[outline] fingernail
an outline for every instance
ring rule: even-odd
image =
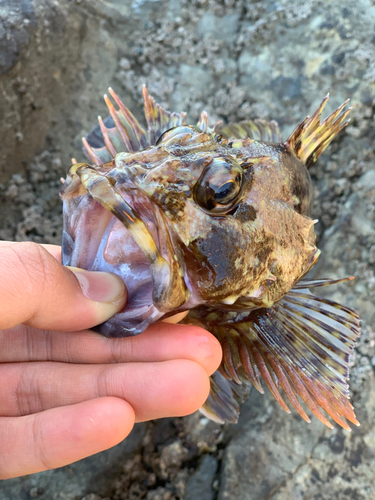
[[[88,271],[81,269],[67,266],[74,274],[79,282],[83,294],[88,298],[96,302],[111,303],[116,304],[123,301],[124,296],[126,293],[126,288],[122,280],[116,274],[96,271]]]

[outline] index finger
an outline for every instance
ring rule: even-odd
[[[40,247],[41,246],[47,250],[54,258],[60,262],[61,262],[61,246],[49,244],[40,244]],[[2,246],[3,247],[8,246],[15,244],[17,244],[17,242],[7,241],[0,240],[0,250]]]

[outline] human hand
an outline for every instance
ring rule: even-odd
[[[126,300],[126,291],[121,279],[111,274],[68,269],[60,264],[60,246],[0,242],[0,480],[63,466],[113,446],[123,440],[130,432],[135,422],[170,416],[182,416],[193,412],[203,404],[209,393],[209,376],[217,369],[221,358],[221,349],[217,340],[205,330],[193,326],[156,323],[139,336],[119,339],[108,339],[86,329],[105,321],[122,308]]]

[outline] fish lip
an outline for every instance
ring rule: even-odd
[[[140,334],[151,324],[163,318],[165,314],[171,312],[170,310],[163,311],[154,301],[155,289],[155,276],[151,266],[144,258],[142,266],[148,265],[140,270],[138,263],[128,272],[122,272],[123,265],[118,270],[114,267],[108,271],[117,273],[124,282],[128,290],[128,299],[124,308],[107,321],[93,328],[97,332],[108,337],[116,337],[131,336]],[[158,224],[159,218],[163,216],[162,212],[142,190],[133,185],[121,191],[121,195],[127,204],[149,229],[152,238],[156,246],[161,250],[161,242],[168,233],[167,224]],[[121,225],[125,240],[125,259],[123,255],[120,260],[121,264],[126,264],[134,261],[130,257],[126,261],[126,255],[130,255],[128,244],[132,245],[131,240],[142,256],[146,253],[143,247],[136,242],[128,228],[119,219],[113,216],[107,228],[107,234],[101,244],[103,249],[100,253],[105,261],[104,250],[109,240],[109,235],[113,229],[113,225],[117,223]],[[158,283],[170,290],[170,281],[162,276]],[[137,262],[137,253],[133,255]],[[143,280],[139,279],[143,273]]]
[[[98,173],[96,168],[85,164],[73,165],[69,181],[65,183],[61,195],[67,206],[67,212],[74,218],[75,212],[77,224],[80,219],[81,223],[95,211],[95,202],[117,219],[118,223],[113,232],[105,230],[101,238],[108,245],[100,245],[102,250],[97,262],[94,266],[98,269],[102,268],[119,275],[127,286],[130,279],[132,290],[138,293],[132,301],[132,291],[127,295],[134,309],[146,304],[136,280],[138,262],[145,270],[148,263],[151,286],[146,288],[147,306],[155,308],[161,313],[173,311],[185,303],[188,293],[181,268],[176,256],[164,214],[154,201],[138,184],[140,180],[136,171],[128,168],[113,168],[105,173]],[[75,243],[67,240],[67,250],[66,261],[68,264],[74,253]],[[86,200],[90,203],[83,211],[78,208],[77,197],[81,200]],[[88,247],[91,243],[81,235],[79,246]],[[70,235],[69,216],[66,220],[67,235]],[[116,243],[123,245],[123,251],[116,251]],[[137,248],[144,255],[139,261]],[[134,262],[134,266],[127,265],[127,259]],[[152,295],[149,299],[150,287]],[[90,266],[90,261],[84,265]],[[131,309],[128,303],[126,309]]]
[[[160,252],[160,229],[157,223],[157,217],[154,212],[156,206],[152,202],[144,191],[136,185],[128,185],[127,183],[126,187],[119,192],[124,201],[132,210],[147,228],[154,243]],[[140,245],[138,241],[137,244],[144,253],[148,247]]]
[[[183,305],[187,299],[184,292],[188,290],[180,271],[180,263],[177,258],[174,246],[174,240],[169,222],[161,209],[133,180],[119,186],[116,190],[120,195],[127,206],[131,208],[137,218],[142,231],[147,237],[147,231],[155,247],[155,254],[151,253],[146,242],[139,238],[136,239],[129,228],[124,225],[129,233],[133,238],[141,251],[145,254],[149,265],[153,286],[152,296],[153,304],[159,311],[167,313]],[[175,286],[176,290],[171,289]]]

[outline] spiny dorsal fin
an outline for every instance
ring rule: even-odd
[[[202,131],[203,132],[209,132],[211,131],[211,127],[210,129],[209,125],[207,112],[203,111],[201,114],[198,122],[197,125]]]
[[[349,122],[346,118],[352,108],[342,111],[350,100],[348,99],[327,118],[321,124],[321,116],[324,108],[329,98],[328,93],[310,119],[309,115],[304,121],[300,123],[285,143],[294,154],[309,168],[327,147],[335,137]]]
[[[146,86],[143,86],[143,94],[145,113],[147,124],[148,124],[149,140],[150,145],[155,145],[160,136],[166,131],[174,127],[186,124],[186,113],[182,112],[178,114],[174,112],[172,113],[164,109],[163,107],[156,103],[154,99],[148,94]]]
[[[243,121],[226,125],[220,124],[213,130],[227,138],[234,138],[241,139],[250,138],[257,141],[274,142],[282,142],[280,129],[276,121],[269,121],[258,119],[251,121]]]
[[[211,395],[204,407],[206,415],[216,415],[216,420],[235,422],[240,404],[246,398],[249,383],[253,384],[258,391],[264,392],[260,382],[261,377],[282,408],[289,413],[289,409],[279,391],[281,386],[292,405],[306,421],[311,421],[298,400],[298,396],[303,400],[308,408],[326,425],[332,429],[332,425],[321,410],[325,410],[333,420],[347,430],[351,430],[344,418],[359,426],[349,399],[349,392],[347,383],[349,359],[360,331],[358,315],[352,310],[328,299],[316,297],[307,290],[307,286],[314,286],[314,280],[303,280],[272,308],[255,310],[239,323],[222,324],[209,327],[210,331],[218,338],[223,348],[223,360],[219,370],[221,377],[227,380],[226,385],[220,378],[211,384]],[[317,287],[328,284],[328,280],[316,280]]]
[[[146,120],[148,127],[148,133],[144,130],[137,120],[113,90],[109,87],[109,93],[119,108],[116,109],[108,96],[104,94],[104,99],[108,108],[110,115],[103,120],[98,116],[99,123],[83,140],[84,151],[86,155],[95,165],[99,165],[108,162],[119,152],[132,152],[141,150],[155,144],[157,140],[164,132],[173,127],[185,124],[186,120],[186,113],[170,113],[163,108],[149,95],[144,85],[143,90],[144,107]]]
[[[109,87],[109,93],[115,101],[119,108],[117,111],[108,96],[104,94],[104,99],[108,108],[110,115],[103,120],[99,115],[98,120],[99,123],[86,137],[82,139],[85,153],[87,157],[97,165],[110,161],[119,152],[137,151],[148,146],[149,144],[146,132],[140,125],[136,119],[113,90]]]
[[[100,125],[99,124],[93,128],[86,136],[82,138],[83,148],[84,153],[87,158],[95,165],[100,165],[109,161],[113,158],[110,153],[106,148]],[[109,115],[104,121],[105,126],[108,128],[113,128],[113,120]]]

